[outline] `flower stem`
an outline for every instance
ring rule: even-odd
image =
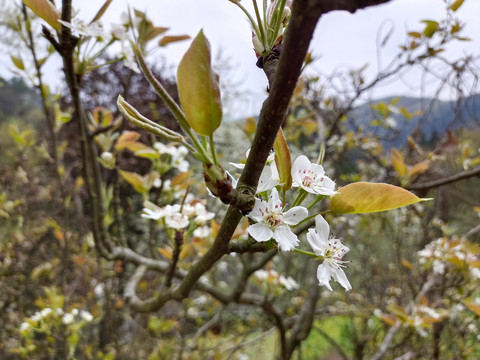
[[[294,249],[293,251],[297,253],[298,253],[309,256],[317,258],[319,256],[312,252],[311,252],[298,249]]]
[[[307,192],[303,189],[301,189],[297,197],[293,203],[292,202],[291,208],[300,204],[301,204],[307,195]]]
[[[325,197],[324,195],[318,195],[316,198],[307,208],[309,210],[317,203]]]

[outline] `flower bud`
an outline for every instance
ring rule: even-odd
[[[229,177],[227,175],[221,166],[210,163],[204,163],[203,167],[204,169],[204,175],[205,183],[207,187],[214,196],[220,198],[221,201],[226,204],[231,204],[235,202],[236,198],[236,192]]]
[[[100,156],[100,159],[102,164],[105,168],[112,169],[115,167],[115,158],[111,152],[102,152]]]

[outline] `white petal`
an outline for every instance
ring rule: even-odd
[[[330,269],[327,265],[326,263],[323,263],[317,267],[317,276],[320,285],[325,286],[331,291],[333,291],[329,283],[330,279]]]
[[[257,222],[261,222],[263,219],[264,213],[268,210],[268,206],[266,202],[260,199],[256,198],[255,199],[255,204],[254,208],[247,216]]]
[[[334,280],[338,282],[341,286],[345,288],[345,291],[348,291],[352,289],[352,287],[347,278],[344,272],[340,267],[332,272],[332,276]]]
[[[277,177],[276,179],[273,174],[272,169],[270,166],[265,166],[261,174],[256,192],[259,193],[270,190],[271,189],[280,184],[280,183]]]
[[[293,182],[297,184],[298,185],[302,184],[303,180],[303,176],[302,175],[304,170],[309,170],[311,166],[311,162],[309,160],[305,155],[301,155],[296,159],[292,166],[291,173]]]
[[[273,188],[270,195],[268,203],[268,207],[270,211],[281,211],[282,205],[282,203],[279,197],[279,196],[278,192],[276,188]]]
[[[310,169],[313,172],[320,176],[323,176],[325,173],[323,166],[318,164],[312,163]]]
[[[277,242],[281,250],[285,251],[289,251],[294,250],[299,243],[299,241],[297,237],[291,230],[288,226],[280,226],[275,229],[273,233],[273,237]]]
[[[234,163],[230,162],[230,166],[231,165],[238,169],[243,169],[245,166],[245,164],[239,163]]]
[[[290,209],[285,213],[284,214],[282,218],[283,223],[287,224],[288,225],[295,225],[302,221],[303,220],[308,216],[308,211],[305,207],[299,206],[297,206]]]
[[[323,241],[327,242],[329,237],[330,232],[329,225],[326,221],[320,214],[315,217],[316,231],[319,236]]]
[[[236,188],[238,183],[238,179],[232,175],[227,171],[225,171],[225,172],[227,176],[231,181],[232,182],[232,186],[235,190]]]
[[[323,240],[315,231],[314,229],[309,229],[307,235],[307,240],[312,248],[315,254],[320,256],[324,256],[325,254],[325,250],[328,244],[327,241]]]
[[[315,193],[325,195],[330,197],[336,194],[335,189],[335,182],[329,178],[328,177],[324,177],[323,181],[319,184],[314,186],[313,188]]]
[[[250,225],[247,229],[247,231],[256,241],[260,242],[264,242],[269,240],[272,238],[273,234],[272,230],[265,224],[261,223],[257,223],[257,224]]]

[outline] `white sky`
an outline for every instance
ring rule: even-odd
[[[382,49],[382,64],[387,64],[398,51],[398,46],[405,42],[405,35],[407,31],[424,29],[419,21],[423,19],[442,20],[446,6],[444,0],[394,0],[387,4],[371,7],[353,14],[338,11],[324,15],[318,24],[311,47],[312,52],[318,59],[309,70],[328,74],[339,68],[358,68],[368,63],[370,75],[377,71],[377,38],[380,27],[387,29],[393,26],[394,31],[388,46]],[[128,4],[147,13],[157,26],[165,26],[170,28],[169,35],[188,34],[194,37],[202,27],[210,42],[214,55],[222,51],[222,57],[230,59],[245,89],[253,96],[244,109],[248,114],[257,113],[265,96],[266,80],[262,71],[255,66],[256,59],[251,44],[251,31],[245,15],[234,5],[227,0],[114,0],[104,16],[103,21],[107,28],[110,22],[119,22],[120,14],[126,10]],[[464,5],[457,11],[457,16],[467,24],[464,34],[475,41],[459,43],[447,54],[451,57],[457,57],[464,53],[480,54],[480,0],[465,0]],[[379,88],[376,92],[368,95],[376,98],[391,95],[420,95],[419,74],[415,73],[392,84]],[[156,51],[156,55],[165,55],[167,62],[175,67],[188,47],[190,42],[181,42]],[[73,0],[73,5],[79,12],[77,16],[89,22],[103,2],[96,0]],[[53,63],[51,73],[57,72],[60,66]],[[251,0],[243,0],[242,3],[248,6]]]

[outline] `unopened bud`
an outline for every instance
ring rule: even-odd
[[[204,167],[204,173],[205,183],[207,187],[213,195],[219,198],[223,203],[227,204],[231,204],[235,202],[236,198],[236,192],[229,177],[227,175],[221,166],[210,163],[205,163],[203,167]]]
[[[113,169],[115,166],[115,158],[111,152],[102,152],[100,156],[100,159],[103,166],[109,169]]]

